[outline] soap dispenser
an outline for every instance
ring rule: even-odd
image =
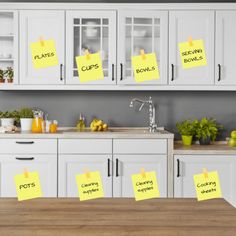
[[[84,116],[80,113],[80,117],[78,122],[77,125],[77,130],[82,131],[85,129],[86,125],[85,124],[85,120]]]

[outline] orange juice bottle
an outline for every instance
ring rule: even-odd
[[[35,117],[33,120],[32,125],[32,132],[35,133],[42,133],[43,131],[43,118],[39,117]]]
[[[56,133],[57,131],[58,122],[55,120],[50,124],[49,128],[49,132],[52,133]]]

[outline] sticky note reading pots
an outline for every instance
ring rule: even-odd
[[[207,62],[205,52],[204,44],[203,40],[192,40],[190,37],[189,41],[185,42],[179,43],[179,47],[180,55],[182,63],[183,68],[185,69],[202,66],[206,66],[207,64]]]
[[[39,174],[36,172],[26,172],[23,174],[21,174],[14,176],[14,180],[15,182],[18,199],[19,201],[32,199],[42,197],[41,184],[40,186]]]
[[[80,82],[87,82],[92,81],[103,80],[104,79],[104,75],[103,71],[101,58],[99,53],[95,53],[93,54],[89,54],[82,56],[80,56],[76,57],[76,60],[79,77]]]
[[[158,67],[155,53],[146,54],[142,53],[141,54],[141,55],[132,57],[132,65],[134,73],[135,81],[138,82],[142,82],[151,80],[155,80],[159,79],[159,71]]]
[[[135,200],[137,201],[154,198],[158,198],[160,195],[158,187],[158,185],[155,172],[145,172],[141,170],[141,173],[132,175],[132,180],[133,188],[135,196]]]
[[[56,51],[55,42],[54,40],[43,40],[41,39],[40,41],[36,42],[30,44],[30,46],[32,57],[33,65],[35,69],[45,68],[55,66],[59,65],[58,64],[58,59]]]
[[[194,175],[194,182],[196,190],[198,201],[206,200],[216,198],[220,198],[222,197],[220,184],[217,170],[212,172],[205,172],[200,174]]]
[[[80,200],[80,201],[89,200],[93,199],[100,198],[104,197],[103,187],[102,184],[100,172],[96,171],[97,172],[90,172],[83,174],[77,175],[76,178]]]

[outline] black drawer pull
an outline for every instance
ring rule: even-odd
[[[16,144],[34,144],[34,141],[16,141]]]
[[[34,160],[34,157],[17,157],[14,159],[19,160]]]
[[[222,65],[218,64],[218,81],[221,81],[221,66]]]
[[[108,177],[110,177],[111,176],[110,171],[110,159],[108,159]]]
[[[60,79],[62,82],[63,78],[63,64],[60,64]]]
[[[171,64],[171,81],[174,81],[174,64]]]
[[[114,71],[115,68],[113,67],[115,67],[113,63],[112,66],[112,80],[113,82],[115,78],[114,74],[115,70]]]
[[[177,177],[180,177],[180,162],[178,158],[177,161]]]
[[[120,63],[120,81],[124,80],[123,79],[123,65],[124,64]]]
[[[118,171],[119,166],[117,165],[119,165],[119,161],[120,160],[116,159],[116,177],[120,176],[119,175],[119,169]]]

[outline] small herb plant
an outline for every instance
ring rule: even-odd
[[[19,117],[22,118],[33,118],[34,117],[32,109],[25,107],[24,107],[20,109],[19,113]]]
[[[9,79],[13,79],[14,75],[14,72],[12,67],[7,67],[7,69],[5,73],[8,77]]]
[[[0,80],[3,81],[4,81],[4,76],[5,74],[4,70],[0,69]]]
[[[195,129],[196,121],[186,120],[183,121],[179,123],[179,121],[176,125],[178,132],[182,135],[187,136],[191,136],[195,135]]]

